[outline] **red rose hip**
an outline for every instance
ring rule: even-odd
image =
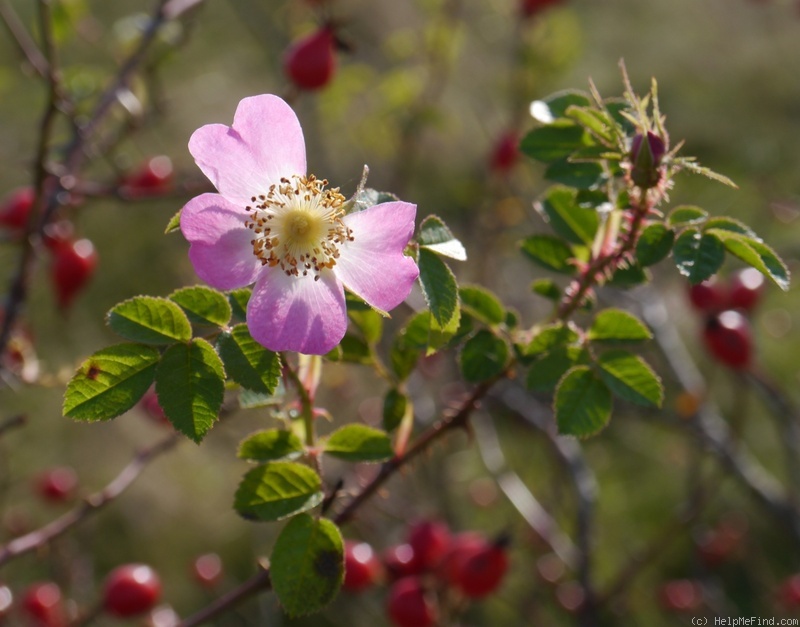
[[[409,530],[408,543],[412,548],[421,568],[428,569],[436,567],[446,554],[450,544],[450,532],[447,526],[442,522],[434,520],[423,520],[414,524]]]
[[[380,575],[381,565],[370,544],[363,542],[355,542],[347,540],[345,544],[345,572],[343,585],[344,589],[350,592],[359,592],[373,585]]]
[[[437,619],[436,607],[432,599],[428,596],[419,579],[415,577],[407,577],[392,583],[387,601],[387,609],[391,623],[397,627],[429,627],[435,624]]]
[[[135,616],[147,612],[157,604],[161,595],[161,582],[156,572],[149,566],[142,564],[126,564],[115,569],[107,576],[104,586],[104,596],[103,600],[104,608],[108,613],[121,617]]]
[[[707,348],[717,361],[735,369],[745,369],[751,364],[753,349],[751,328],[747,319],[736,310],[728,310],[709,318],[703,331],[703,338]]]
[[[64,310],[70,307],[75,298],[84,288],[93,275],[97,265],[98,257],[94,246],[89,239],[81,239],[73,242],[69,241],[55,247],[53,251],[54,256],[51,271],[51,280],[56,293],[57,302],[60,309]]]
[[[41,582],[30,585],[24,593],[21,603],[24,613],[33,620],[32,625],[39,627],[65,627],[66,619],[61,591],[58,585],[52,582]]]
[[[37,478],[36,489],[38,493],[43,499],[53,502],[62,502],[70,500],[74,495],[78,482],[77,476],[75,472],[71,467],[65,466],[50,469],[44,472]]]
[[[731,277],[729,286],[728,301],[728,307],[734,309],[741,309],[747,312],[752,311],[759,302],[763,293],[765,282],[765,278],[763,274],[754,268],[747,268],[734,273]]]
[[[294,42],[287,50],[283,61],[285,74],[293,84],[302,89],[309,90],[319,89],[327,85],[333,77],[336,68],[335,45],[335,38],[331,26],[324,26],[313,33]]]
[[[697,284],[691,285],[688,292],[690,302],[697,311],[705,313],[715,313],[726,308],[727,296],[723,285],[714,277]]]
[[[32,187],[24,187],[11,192],[0,206],[0,225],[13,229],[21,229],[25,227],[32,207],[35,199],[35,193]]]
[[[469,598],[481,598],[495,591],[501,584],[508,569],[509,564],[507,551],[504,542],[497,543],[487,543],[466,548],[457,563],[453,573],[455,585]]]

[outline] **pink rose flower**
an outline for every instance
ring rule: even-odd
[[[282,99],[268,94],[243,99],[238,105],[232,126],[209,124],[194,132],[188,146],[197,164],[220,193],[205,193],[190,200],[181,211],[181,230],[190,244],[189,256],[198,275],[215,289],[228,290],[255,284],[247,309],[247,324],[254,339],[272,351],[289,350],[307,354],[325,354],[340,342],[347,328],[344,287],[383,313],[394,308],[406,298],[419,272],[414,260],[402,253],[413,235],[416,206],[405,202],[388,202],[345,215],[344,198],[338,188],[326,189],[327,182],[307,173],[304,137],[296,114]]]

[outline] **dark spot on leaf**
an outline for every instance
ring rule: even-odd
[[[238,511],[239,515],[245,520],[252,521],[260,521],[259,517],[253,513],[251,512],[242,511]]]
[[[91,380],[95,380],[101,372],[101,370],[97,364],[91,363],[88,367],[86,373],[86,377]]]
[[[340,578],[343,570],[343,555],[334,550],[326,550],[318,553],[314,561],[314,568],[317,574],[326,579],[337,580]]]

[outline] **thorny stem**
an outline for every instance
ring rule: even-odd
[[[552,319],[566,321],[582,303],[587,294],[602,278],[606,274],[616,269],[634,250],[646,217],[653,205],[648,194],[643,194],[642,202],[633,208],[632,218],[629,226],[616,248],[607,254],[602,253],[595,257],[582,272],[580,277],[562,301]]]
[[[177,433],[173,433],[154,445],[137,453],[129,464],[103,489],[87,497],[73,509],[45,526],[10,541],[4,546],[0,546],[0,566],[15,558],[39,548],[65,533],[73,527],[114,500],[134,482],[152,460],[175,446],[179,437]]]

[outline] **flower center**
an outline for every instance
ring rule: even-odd
[[[346,241],[355,241],[352,232],[343,222],[345,211],[341,208],[345,200],[338,188],[325,189],[329,181],[311,175],[307,177],[293,176],[291,180],[282,178],[279,185],[271,185],[267,194],[250,198],[254,205],[245,207],[251,215],[244,224],[253,231],[255,236],[251,241],[253,252],[263,265],[278,266],[289,276],[307,276],[312,273],[316,281],[325,268],[332,269],[340,255],[339,246]]]

